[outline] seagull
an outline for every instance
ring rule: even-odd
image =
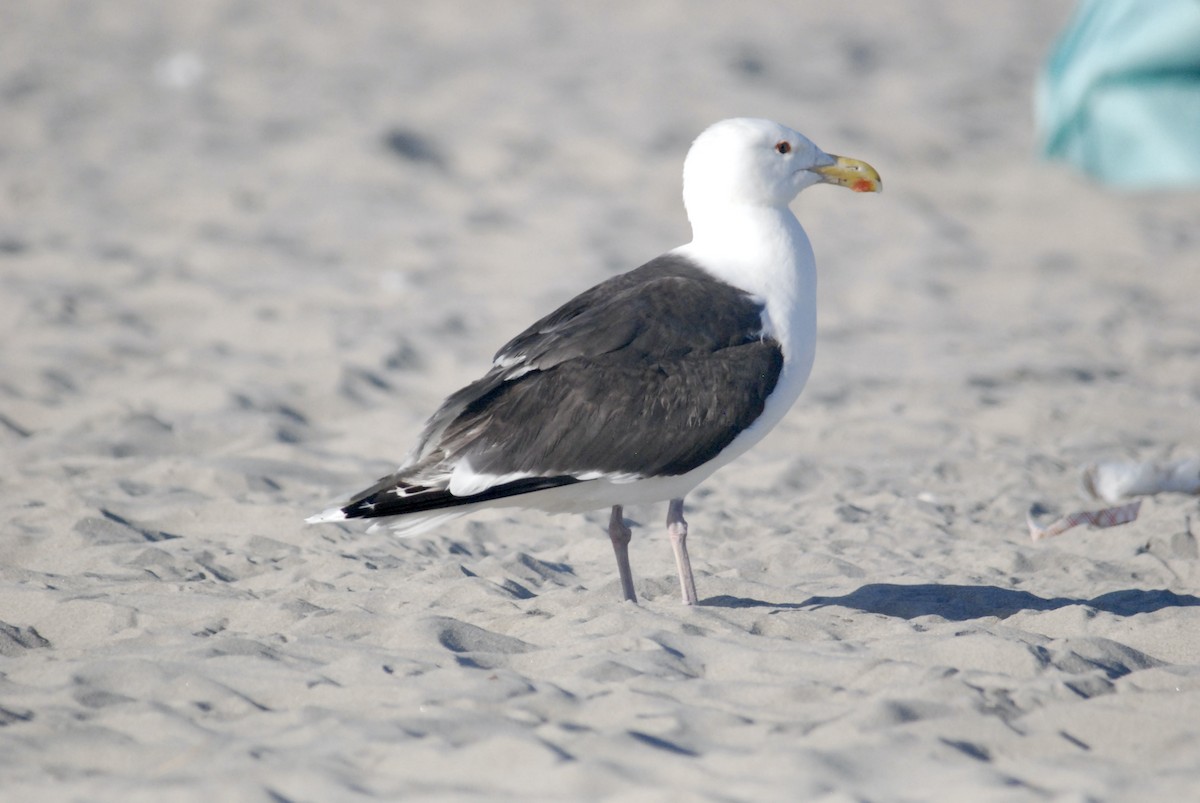
[[[405,535],[425,531],[448,520],[486,508],[519,507],[557,513],[611,508],[608,527],[625,600],[637,603],[628,551],[632,533],[623,516],[623,506],[668,501],[666,526],[675,557],[683,604],[698,603],[688,552],[684,497],[713,473],[747,451],[777,425],[801,393],[813,366],[816,334],[816,268],[809,238],[788,206],[801,190],[822,182],[861,192],[880,192],[880,175],[864,161],[828,154],[795,130],[769,120],[737,117],[712,124],[693,141],[683,164],[683,200],[693,233],[692,241],[585,291],[536,322],[499,349],[486,375],[449,396],[425,425],[417,443],[400,468],[343,503],[306,519],[310,523],[371,519]]]

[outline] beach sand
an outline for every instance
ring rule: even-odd
[[[1024,512],[1036,500],[1079,509],[1079,469],[1091,460],[1196,457],[1200,448],[1199,193],[1115,194],[1036,156],[1031,105],[1034,76],[1071,12],[1071,2],[770,3],[430,4],[59,2],[7,3],[0,53],[0,800],[13,801],[623,800],[784,801],[1127,801],[1200,799],[1200,506],[1194,496],[1149,498],[1136,523],[1030,543]],[[884,177],[880,197],[814,187],[793,205],[813,240],[821,277],[818,361],[802,400],[770,437],[687,499],[700,606],[680,605],[662,505],[633,508],[632,561],[641,605],[622,603],[603,510],[583,517],[492,511],[408,540],[351,526],[305,526],[303,518],[395,467],[440,399],[483,371],[497,346],[572,294],[689,239],[678,178],[689,141],[713,120],[762,115],[794,126],[827,150],[870,161]]]

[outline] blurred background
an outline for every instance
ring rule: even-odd
[[[1196,193],[1117,192],[1063,164],[1041,159],[1033,108],[1055,109],[1048,86],[1072,64],[1072,2],[764,3],[529,3],[341,4],[329,2],[81,3],[5,3],[0,52],[0,334],[3,338],[0,435],[15,444],[38,432],[67,450],[99,448],[120,454],[230,451],[295,456],[296,443],[321,466],[345,458],[345,482],[364,469],[351,454],[383,470],[405,452],[420,423],[445,394],[481,371],[492,351],[535,316],[591,284],[689,239],[678,178],[688,144],[709,122],[732,115],[766,116],[797,127],[827,150],[868,160],[882,172],[886,192],[875,199],[817,189],[795,204],[815,244],[822,281],[822,345],[811,393],[831,409],[853,397],[867,404],[861,417],[895,416],[897,394],[921,429],[986,404],[1006,409],[997,437],[1033,438],[1039,427],[1069,413],[1092,440],[1132,448],[1146,433],[1122,433],[1123,411],[1149,385],[1196,397],[1193,322],[1188,311],[1200,211]],[[1031,401],[1017,386],[1039,376],[1050,396]],[[247,480],[217,473],[223,492],[245,493]],[[818,447],[793,430],[790,452]],[[330,477],[309,476],[314,494]]]
[[[1196,197],[1117,196],[1072,171],[1040,160],[1032,110],[1039,75],[1073,15],[1073,2],[917,2],[901,4],[744,3],[734,11],[719,3],[340,4],[329,2],[86,3],[5,3],[0,52],[0,267],[6,437],[147,409],[204,417],[287,403],[326,423],[373,411],[397,393],[416,394],[411,404],[386,406],[396,440],[370,444],[394,456],[443,394],[481,369],[488,354],[533,316],[608,275],[634,266],[689,238],[679,196],[679,169],[689,141],[712,120],[739,115],[768,116],[798,128],[828,150],[870,160],[884,175],[885,195],[866,203],[847,193],[809,192],[796,205],[814,240],[822,273],[822,326],[835,359],[817,365],[852,377],[963,373],[958,352],[970,347],[983,374],[991,352],[1036,326],[1071,327],[1061,314],[1093,292],[1074,283],[1091,272],[1146,273],[1193,247],[1199,231]],[[1104,345],[1117,359],[1136,360],[1149,334],[1133,324]],[[880,335],[839,357],[839,337],[868,330]]]

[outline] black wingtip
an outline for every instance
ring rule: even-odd
[[[569,476],[523,478],[489,488],[479,493],[465,496],[457,496],[444,489],[440,489],[392,484],[388,487],[375,487],[353,500],[341,509],[347,519],[389,517],[457,507],[521,495],[580,482],[577,478]]]

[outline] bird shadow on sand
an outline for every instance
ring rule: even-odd
[[[719,595],[700,600],[697,604],[701,606],[724,608],[768,608],[782,610],[802,609],[811,607],[810,603],[773,602],[749,598],[745,598],[728,595]]]
[[[1200,606],[1200,597],[1178,594],[1168,590],[1130,589],[1112,592],[1089,599],[1062,597],[1046,598],[1024,591],[996,587],[943,584],[926,584],[906,585],[873,583],[842,596],[812,597],[801,603],[779,603],[723,595],[702,600],[701,605],[732,608],[760,607],[784,610],[836,606],[905,619],[935,615],[951,621],[962,621],[992,616],[1003,619],[1022,611],[1049,611],[1071,606],[1083,606],[1120,616],[1130,616],[1168,608]]]

